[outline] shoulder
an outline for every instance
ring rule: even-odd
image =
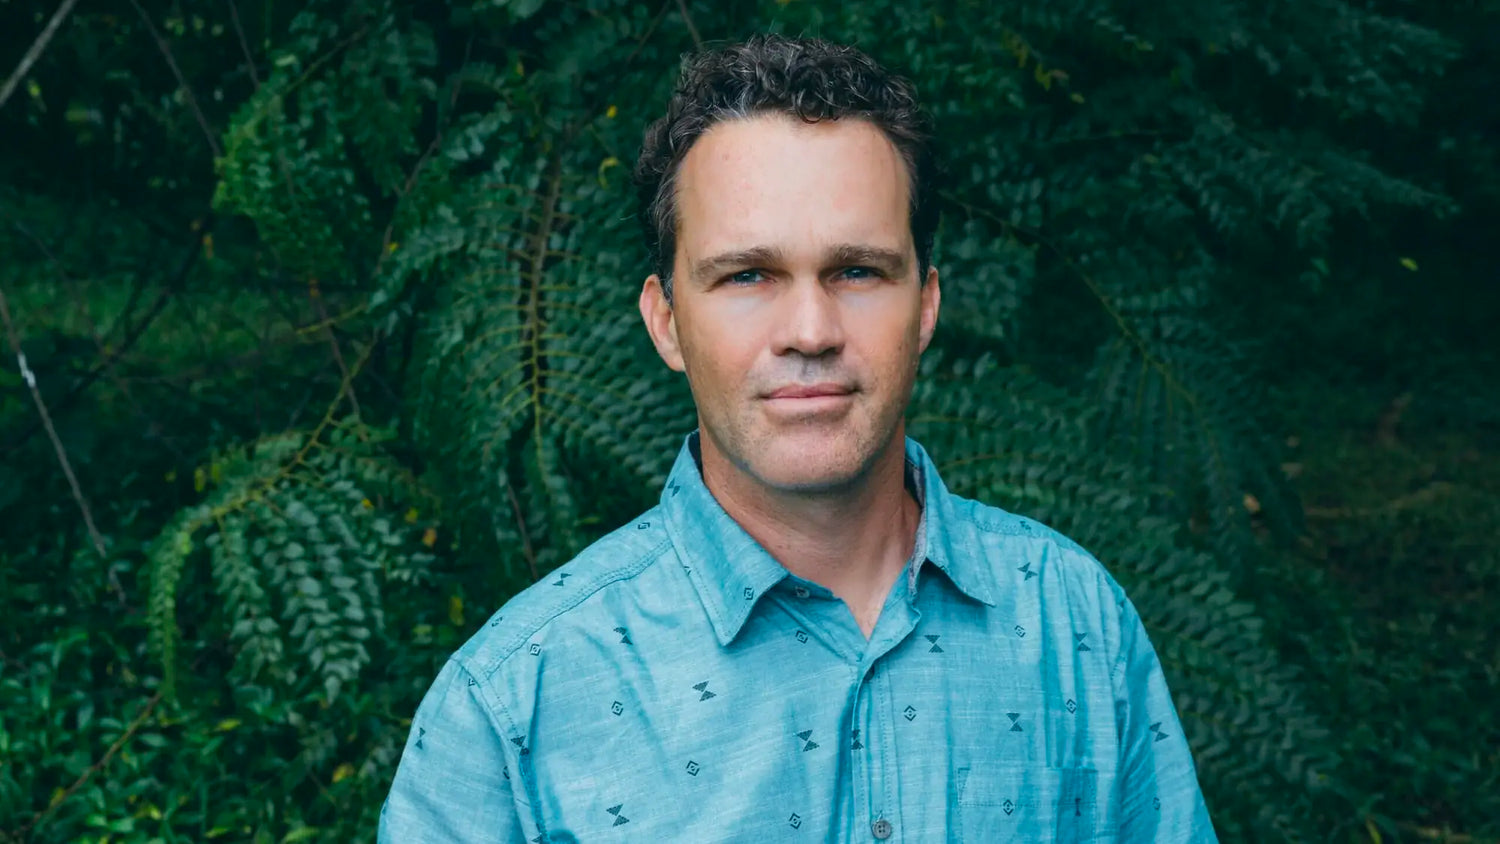
[[[650,576],[659,560],[672,551],[658,506],[596,540],[575,556],[505,602],[452,657],[477,680],[485,683],[517,656],[534,647],[539,636],[558,626],[586,625],[592,616],[604,617],[611,613],[604,605],[637,589],[642,576]]]
[[[1066,598],[1069,605],[1076,608],[1080,604],[1102,615],[1117,616],[1125,600],[1124,590],[1104,564],[1084,546],[1059,530],[1039,520],[972,499],[950,494],[951,512],[956,516],[954,549],[975,549],[980,563],[990,569],[1002,592],[1011,580],[1022,586],[1032,580],[1042,593]]]

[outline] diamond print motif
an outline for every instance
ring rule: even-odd
[[[1010,718],[1012,725],[1009,730],[1011,732],[1023,732],[1023,729],[1018,721],[1021,713],[1009,712],[1005,714]]]
[[[794,813],[790,816],[789,823],[794,829],[800,827],[802,820],[798,814]]]
[[[644,530],[648,529],[650,525],[650,521],[644,521],[637,524],[637,530]]]
[[[1065,704],[1065,708],[1069,711],[1070,714],[1076,712],[1077,706],[1076,702],[1071,698],[1066,700]]]
[[[914,720],[916,714],[916,710],[912,706],[908,705],[903,711],[903,715],[909,722]]]
[[[808,640],[808,636],[805,632],[801,630],[797,630],[795,634],[795,638],[801,643],[805,644]]]
[[[697,776],[701,768],[695,761],[690,760],[687,764],[686,771],[690,776]]]
[[[1019,637],[1024,638],[1026,634],[1025,628],[1018,624],[1013,628],[1015,634]]]
[[[623,804],[618,804],[607,809],[607,812],[616,818],[612,826],[617,826],[630,822],[621,812]]]
[[[805,742],[804,751],[805,752],[818,748],[820,745],[810,739],[811,730],[805,730],[796,734],[798,738]]]
[[[714,697],[716,697],[716,694],[707,690],[708,681],[705,681],[693,686],[694,689],[701,692],[700,701],[705,701]]]
[[[529,648],[529,652],[533,655],[538,655],[541,650],[540,644],[533,642]]]
[[[617,700],[611,704],[611,711],[617,716],[621,715],[624,709],[623,704]]]
[[[753,600],[755,596],[754,590],[750,587],[745,587],[743,591],[744,596],[746,600]]]
[[[1001,805],[1002,808],[1006,815],[1010,815],[1014,811],[1015,805],[1010,799],[1005,799]]]

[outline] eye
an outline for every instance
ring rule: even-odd
[[[760,280],[761,275],[760,271],[753,269],[749,269],[736,272],[727,277],[726,282],[732,285],[741,286],[747,286]]]
[[[875,280],[881,277],[879,271],[869,267],[859,266],[846,268],[843,272],[845,276],[854,280],[863,281]]]

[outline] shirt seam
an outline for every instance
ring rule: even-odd
[[[509,710],[497,696],[490,693],[489,683],[478,683],[484,703],[500,718],[513,734],[522,736],[523,741],[516,754],[516,775],[522,784],[531,818],[541,840],[547,840],[546,824],[541,816],[542,803],[536,778],[526,757],[530,755],[527,751],[526,744],[532,737],[521,733]],[[502,739],[502,746],[511,738],[505,735]]]
[[[469,657],[458,657],[462,665],[484,683],[489,683],[494,676],[521,647],[545,628],[613,584],[632,579],[659,561],[666,551],[674,547],[668,536],[636,561],[628,565],[609,570],[597,576],[584,587],[578,590],[571,601],[549,613],[541,620],[519,627],[503,645],[497,648],[498,652],[482,671],[474,672],[468,668]]]

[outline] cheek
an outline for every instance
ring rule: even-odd
[[[697,389],[715,393],[735,393],[747,379],[754,366],[758,348],[753,339],[756,335],[746,320],[716,320],[698,320],[691,331],[679,331],[679,345],[687,372]]]

